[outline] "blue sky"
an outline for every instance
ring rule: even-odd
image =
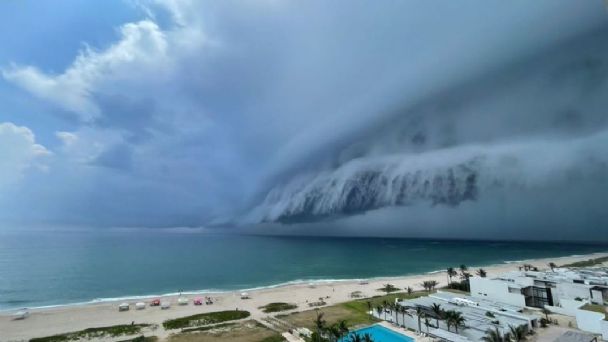
[[[597,32],[607,28],[603,1],[466,1],[462,2],[352,1],[290,3],[272,0],[250,2],[232,1],[147,0],[66,1],[9,0],[0,2],[0,168],[0,226],[200,227],[220,223],[275,221],[304,196],[300,190],[283,192],[281,205],[273,202],[267,195],[298,187],[302,179],[319,178],[345,168],[348,163],[401,154],[400,160],[446,149],[458,152],[472,144],[497,146],[482,153],[494,155],[506,145],[556,138],[555,119],[525,97],[525,88],[575,60],[589,57],[600,65],[593,72],[603,77],[605,59],[594,60]],[[464,131],[457,127],[451,142],[425,146],[423,150],[411,150],[409,143],[398,145],[377,133],[392,122],[407,128],[432,96],[448,99],[467,89],[460,99],[471,101],[469,113],[431,113],[426,116],[459,117],[461,122],[475,121]],[[583,128],[558,136],[555,147],[569,139],[583,139],[602,132],[585,127],[605,128],[595,106],[579,110]],[[525,128],[508,113],[512,105],[495,99],[521,96],[517,111],[534,117]],[[543,91],[541,96],[566,98],[577,89],[554,87]],[[491,118],[485,127],[469,114],[484,107]],[[550,109],[552,116],[572,108],[574,101]],[[566,46],[579,42],[583,43],[579,55]],[[472,83],[486,83],[484,90],[469,87]],[[493,122],[506,122],[500,129],[491,128]],[[546,72],[532,77],[529,68]],[[511,70],[517,70],[518,76],[508,80]],[[594,96],[587,103],[601,105]],[[418,218],[426,209],[409,216]],[[379,204],[367,209],[386,209]]]

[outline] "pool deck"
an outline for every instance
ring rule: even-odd
[[[386,328],[393,331],[411,338],[415,341],[418,342],[432,342],[433,340],[432,338],[420,336],[413,332],[403,328],[394,325],[385,321],[383,321],[376,324]]]

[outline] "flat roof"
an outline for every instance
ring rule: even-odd
[[[539,316],[522,313],[515,311],[500,311],[501,303],[495,303],[493,307],[486,304],[480,304],[476,306],[466,305],[459,305],[451,303],[450,300],[454,298],[465,298],[467,297],[447,294],[443,292],[424,297],[401,301],[400,300],[398,305],[414,307],[418,306],[429,307],[436,303],[441,305],[444,310],[452,310],[461,312],[465,319],[465,323],[468,329],[473,329],[485,334],[488,329],[493,329],[499,326],[504,329],[508,329],[510,325],[514,326],[527,325],[530,320],[538,319]],[[485,315],[489,310],[496,317],[489,317]],[[470,297],[471,300],[479,303],[479,299]],[[499,324],[491,323],[497,320]]]

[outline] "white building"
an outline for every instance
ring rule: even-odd
[[[509,331],[510,326],[516,327],[524,325],[528,330],[537,327],[540,316],[532,314],[523,313],[523,307],[519,307],[486,299],[476,298],[448,292],[439,291],[428,296],[396,302],[399,306],[409,309],[410,316],[400,313],[395,314],[391,312],[386,319],[409,329],[418,330],[418,318],[416,314],[416,308],[421,308],[429,322],[428,327],[422,319],[421,331],[447,341],[479,341],[485,335],[487,330],[498,328],[503,334]],[[448,333],[446,322],[436,318],[431,308],[434,304],[439,304],[443,310],[448,311],[453,310],[461,313],[465,319],[465,328],[460,328],[457,335],[453,326]],[[379,318],[384,318],[382,313]]]
[[[497,277],[491,278],[471,277],[470,282],[471,296],[478,298],[485,298],[507,303],[513,305],[540,308],[546,308],[553,312],[576,317],[579,329],[603,335],[608,341],[608,323],[602,313],[581,309],[585,304],[592,304],[599,305],[600,310],[608,300],[608,269],[604,268],[571,269],[563,268],[557,268],[552,271],[529,271],[509,272]]]

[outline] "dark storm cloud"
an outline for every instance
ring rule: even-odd
[[[149,15],[118,28],[116,40],[85,48],[64,70],[52,71],[36,66],[2,64],[3,78],[49,104],[49,111],[71,112],[70,128],[56,134],[63,142],[49,163],[49,173],[27,177],[1,199],[15,209],[0,216],[17,221],[28,216],[20,208],[39,203],[38,220],[102,225],[185,226],[270,220],[281,212],[266,199],[268,192],[279,193],[286,202],[299,200],[281,191],[305,180],[331,179],[344,170],[357,170],[351,165],[403,165],[403,160],[417,160],[423,173],[430,153],[448,151],[456,163],[474,159],[468,145],[489,145],[482,152],[491,160],[512,146],[525,155],[528,140],[537,146],[548,138],[551,147],[562,146],[569,139],[585,139],[603,130],[606,125],[602,93],[606,91],[605,33],[606,17],[601,1],[578,2],[568,1],[427,1],[423,2],[311,1],[296,3],[273,1],[134,1]],[[423,218],[441,216],[449,226],[450,210],[464,216],[462,209],[425,206],[425,202],[407,207],[380,204],[354,211],[375,218],[371,228],[398,235],[433,235],[441,229],[421,233],[410,227]],[[495,198],[481,190],[477,201],[465,201],[458,208],[474,207],[467,212],[480,214]],[[412,223],[408,229],[397,229],[392,218],[406,215]],[[358,216],[346,219],[342,225],[355,227]],[[306,225],[303,232],[320,230]]]

